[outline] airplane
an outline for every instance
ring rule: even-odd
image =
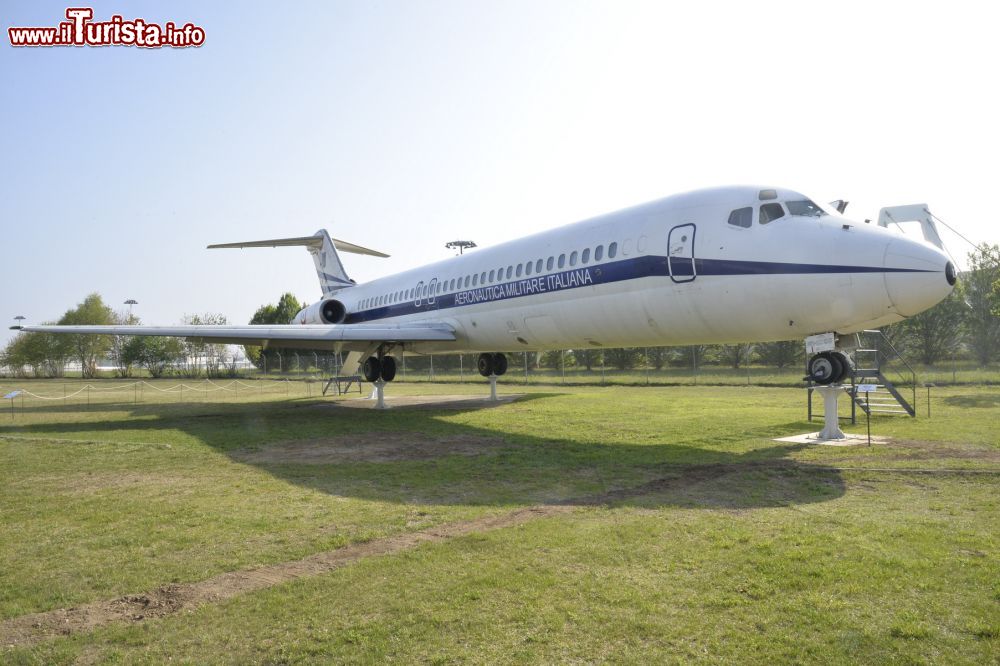
[[[405,354],[478,352],[478,372],[494,381],[507,370],[507,353],[524,351],[778,341],[814,336],[829,337],[833,344],[807,359],[807,378],[820,385],[841,382],[851,371],[847,334],[898,322],[930,308],[948,296],[958,279],[925,204],[883,208],[877,225],[844,218],[845,201],[822,205],[796,191],[771,187],[730,186],[681,193],[360,284],[348,278],[338,251],[387,258],[383,253],[330,237],[325,229],[311,236],[209,245],[209,249],[302,246],[312,255],[323,297],[300,311],[288,325],[88,326],[19,326],[25,332],[174,336],[210,342],[347,351],[349,368],[356,362],[361,375],[380,391],[396,374],[396,358]],[[923,239],[890,227],[906,221],[920,221]]]

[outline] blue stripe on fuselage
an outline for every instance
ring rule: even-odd
[[[352,324],[412,314],[494,302],[552,292],[650,277],[670,277],[667,257],[648,255],[552,273],[521,278],[513,281],[472,288],[432,297],[431,302],[427,299],[411,300],[348,314],[345,324]],[[790,263],[713,259],[695,259],[696,276],[726,276],[749,275],[876,273],[932,272],[920,269]],[[679,268],[686,279],[690,279],[690,260],[682,260],[686,265],[675,266],[675,276]]]

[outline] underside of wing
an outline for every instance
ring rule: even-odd
[[[28,332],[64,334],[124,335],[181,337],[197,341],[277,347],[329,349],[343,343],[364,343],[447,342],[456,340],[454,328],[444,323],[373,324],[338,325],[217,325],[145,326],[63,326],[59,325],[11,327]]]

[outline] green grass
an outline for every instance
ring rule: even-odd
[[[884,418],[873,420],[873,433],[895,437],[894,445],[844,448],[794,446],[770,441],[774,437],[819,429],[805,421],[804,390],[754,387],[517,387],[527,398],[489,410],[331,410],[303,383],[261,382],[255,391],[173,394],[96,391],[53,402],[30,398],[0,419],[0,620],[154,589],[167,583],[200,581],[219,573],[299,558],[333,548],[542,503],[578,498],[667,479],[644,493],[503,529],[416,547],[157,620],[107,627],[12,649],[0,643],[0,663],[131,662],[382,662],[748,661],[989,663],[1000,659],[1000,565],[997,547],[1000,473],[917,474],[906,469],[1000,472],[1000,388],[954,387],[934,389],[932,419]],[[483,454],[313,465],[248,463],[244,454],[273,442],[377,436],[381,433],[491,442]],[[484,394],[484,385],[391,385],[390,394]],[[34,394],[60,397],[63,382],[20,382]]]

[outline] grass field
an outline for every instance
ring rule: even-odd
[[[186,392],[160,392],[179,382],[154,382],[140,391],[109,380],[65,400],[84,382],[4,381],[3,392],[15,385],[54,400],[28,398],[0,418],[0,663],[209,662],[573,662],[616,661],[997,663],[1000,659],[1000,435],[1000,388],[967,386],[934,389],[932,417],[873,419],[873,433],[893,440],[869,447],[819,447],[776,443],[771,438],[809,431],[802,389],[743,387],[504,387],[525,396],[496,407],[352,409],[300,382],[249,382],[238,392],[195,383]],[[484,395],[485,385],[391,385],[390,395]]]

